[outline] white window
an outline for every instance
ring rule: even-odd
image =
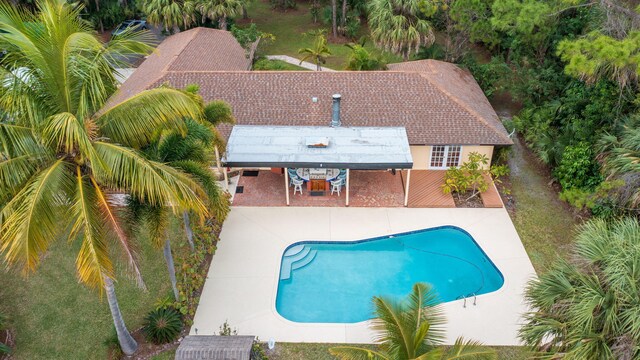
[[[439,169],[446,169],[450,167],[456,167],[460,165],[460,161],[462,152],[462,147],[458,145],[438,145],[436,146],[432,146],[430,162],[430,168]]]

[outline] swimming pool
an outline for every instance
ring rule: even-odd
[[[412,285],[417,282],[432,283],[443,302],[452,301],[464,296],[485,294],[499,289],[505,283],[502,274],[467,232],[454,226],[440,227],[351,242],[328,242],[308,241],[292,244],[285,251],[282,257],[276,302],[276,309],[281,316],[294,322],[313,323],[354,323],[372,318],[371,297],[378,295],[394,297],[403,297],[410,292]]]

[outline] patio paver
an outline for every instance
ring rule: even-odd
[[[404,197],[403,188],[399,173],[393,174],[387,171],[361,171],[355,170],[350,173],[350,207],[399,207],[403,206]],[[240,176],[238,186],[243,186],[243,192],[234,194],[233,206],[286,206],[284,175],[266,171],[259,171],[257,176]],[[346,192],[343,187],[340,195],[311,196],[305,187],[302,194],[293,195],[293,187],[289,187],[291,206],[299,206],[344,207]]]

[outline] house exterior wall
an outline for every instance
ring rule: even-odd
[[[486,155],[489,161],[488,162],[487,169],[491,164],[492,160],[492,156],[494,147],[492,146],[463,146],[462,149],[462,158],[464,162],[468,159],[468,155],[472,152],[478,152],[478,153]]]
[[[412,145],[410,148],[413,160],[413,169],[420,170],[425,170],[429,169],[431,150],[431,146],[425,145]],[[468,155],[472,152],[478,152],[487,156],[489,160],[489,165],[491,164],[493,149],[493,145],[462,145],[462,163],[468,159]]]

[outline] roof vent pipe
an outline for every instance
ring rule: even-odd
[[[334,127],[339,127],[341,126],[340,113],[340,107],[341,95],[339,94],[335,94],[331,97],[333,98],[332,105],[332,115],[331,126]]]

